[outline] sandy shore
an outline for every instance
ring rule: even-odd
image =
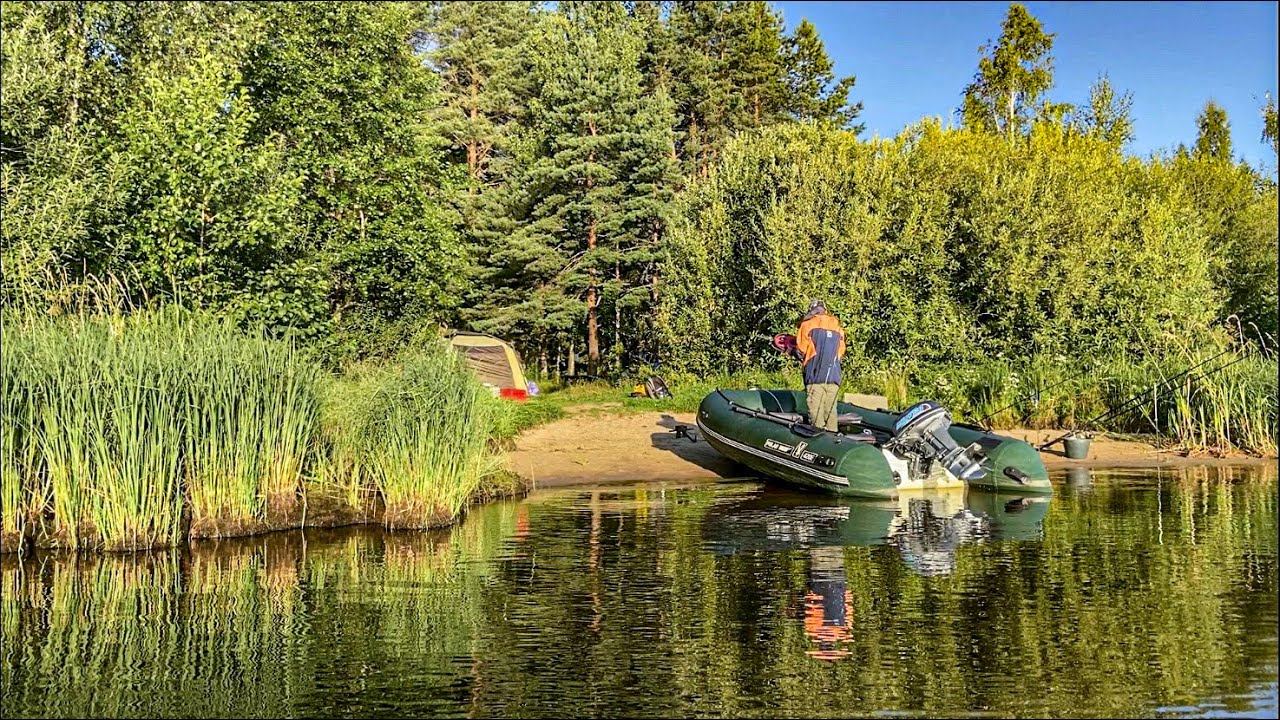
[[[701,440],[695,442],[675,436],[676,425],[694,426],[694,414],[659,412],[615,415],[580,411],[561,420],[530,430],[517,439],[516,448],[508,454],[508,468],[533,482],[533,488],[586,483],[606,483],[657,480],[690,480],[740,476],[743,470]],[[1060,444],[1040,454],[1049,470],[1073,467],[1148,467],[1217,464],[1274,464],[1276,459],[1237,455],[1218,457],[1210,455],[1189,455],[1136,440],[1099,437],[1093,441],[1087,460],[1066,459]],[[1061,435],[1060,431],[1038,430],[1007,430],[999,433],[1038,444]]]

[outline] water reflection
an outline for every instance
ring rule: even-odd
[[[803,628],[814,646],[805,653],[824,660],[838,660],[851,655],[844,645],[852,639],[852,594],[848,586],[844,547],[888,545],[896,549],[906,569],[925,578],[955,572],[959,546],[996,540],[1039,540],[1050,497],[1021,497],[961,489],[921,492],[902,496],[895,502],[881,502],[800,494],[770,489],[721,506],[704,523],[704,545],[719,555],[804,549],[808,559],[803,600]]]
[[[565,491],[479,508],[457,529],[431,533],[389,533],[366,529],[287,533],[134,557],[63,555],[0,559],[0,689],[6,716],[280,715],[667,716],[845,716],[877,713],[1114,716],[1215,712],[1274,716],[1276,701],[1276,485],[1274,469],[1199,468],[1183,471],[1092,473],[1086,485],[1062,474],[1048,503],[987,494],[915,496],[892,503],[854,503],[779,493],[754,484],[620,487]]]
[[[852,639],[852,594],[847,586],[843,552],[828,546],[809,549],[809,568],[807,576],[807,591],[804,598],[804,630],[817,647],[806,651],[807,655],[825,660],[834,660],[848,657],[850,652],[842,646]]]
[[[999,540],[1040,540],[1050,497],[1023,497],[961,489],[912,493],[892,503],[806,495],[773,490],[757,493],[734,503],[723,505],[704,524],[705,545],[717,554],[890,544],[898,550],[907,569],[924,576],[945,575],[955,570],[957,550],[962,544]]]

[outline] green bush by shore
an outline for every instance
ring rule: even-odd
[[[998,358],[1016,366],[1040,357],[1126,359],[1138,364],[1219,342],[1212,329],[1237,316],[1251,337],[1277,334],[1276,263],[1277,197],[1275,184],[1238,165],[1207,157],[1132,158],[1104,141],[1049,124],[1038,124],[1027,137],[1008,139],[925,121],[893,138],[865,142],[846,132],[803,126],[778,127],[746,135],[728,147],[718,169],[680,197],[666,247],[654,323],[659,357],[667,368],[707,374],[780,366],[770,341],[774,333],[792,331],[811,298],[822,298],[847,329],[850,363],[891,367],[914,363],[967,366]]]
[[[289,342],[242,330],[229,320],[172,306],[158,310],[57,316],[7,309],[4,318],[0,515],[6,550],[26,537],[53,548],[127,550],[177,545],[188,537],[224,537],[302,524],[316,499],[338,500],[347,516],[380,521],[392,527],[423,527],[450,522],[498,468],[490,441],[497,437],[502,407],[442,346],[426,342],[384,365],[336,378]]]

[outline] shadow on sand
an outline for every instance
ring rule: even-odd
[[[754,475],[749,469],[720,454],[705,441],[695,424],[681,422],[672,415],[664,413],[656,424],[666,431],[651,433],[651,443],[654,448],[672,453],[684,460],[724,477],[738,478]]]

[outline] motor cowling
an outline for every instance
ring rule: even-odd
[[[945,408],[933,401],[924,401],[912,406],[902,413],[894,425],[894,444],[898,450],[917,455],[924,459],[937,461],[957,478],[967,481],[985,476],[986,471],[972,449],[958,447],[948,431],[951,424],[951,417]]]

